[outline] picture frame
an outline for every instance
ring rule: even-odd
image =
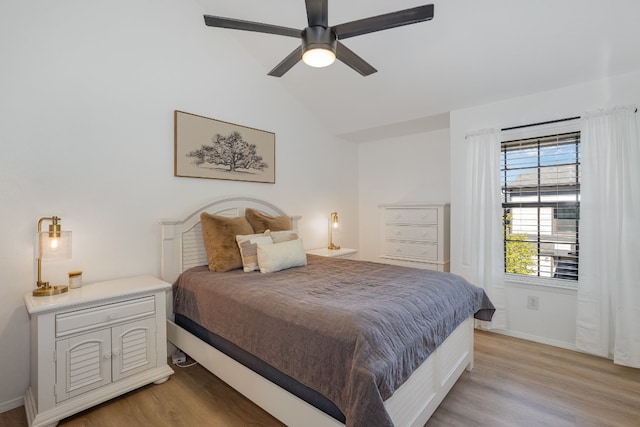
[[[174,110],[174,176],[181,177],[215,179],[267,183],[275,183],[275,133],[235,124],[181,111]]]

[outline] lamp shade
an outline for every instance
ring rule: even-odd
[[[72,233],[71,231],[57,231],[55,234],[48,231],[43,231],[38,233],[39,237],[39,258],[47,261],[69,259],[72,257],[72,247],[71,243]]]

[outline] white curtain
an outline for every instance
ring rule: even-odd
[[[581,190],[580,251],[576,346],[581,350],[605,357],[613,356],[614,363],[639,368],[640,364],[640,144],[634,107],[619,107],[614,109],[587,114],[581,119],[582,165]]]
[[[490,325],[481,325],[491,328],[505,329],[506,323],[504,280],[504,266],[502,216],[500,173],[500,131],[491,129],[475,132],[467,135],[467,142],[465,200],[465,227],[463,237],[463,273],[468,280],[475,285],[483,288],[496,307],[496,311]]]

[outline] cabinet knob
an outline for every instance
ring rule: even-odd
[[[114,313],[110,313],[108,316],[108,320],[113,320],[117,318],[117,314]]]
[[[111,357],[111,353],[105,353],[104,358],[106,359],[110,359]]]
[[[120,351],[121,350],[117,349],[113,351],[113,357],[118,357],[120,355]]]

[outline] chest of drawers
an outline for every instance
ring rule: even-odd
[[[386,204],[380,205],[382,222],[381,260],[392,264],[443,271],[449,271],[449,204]]]

